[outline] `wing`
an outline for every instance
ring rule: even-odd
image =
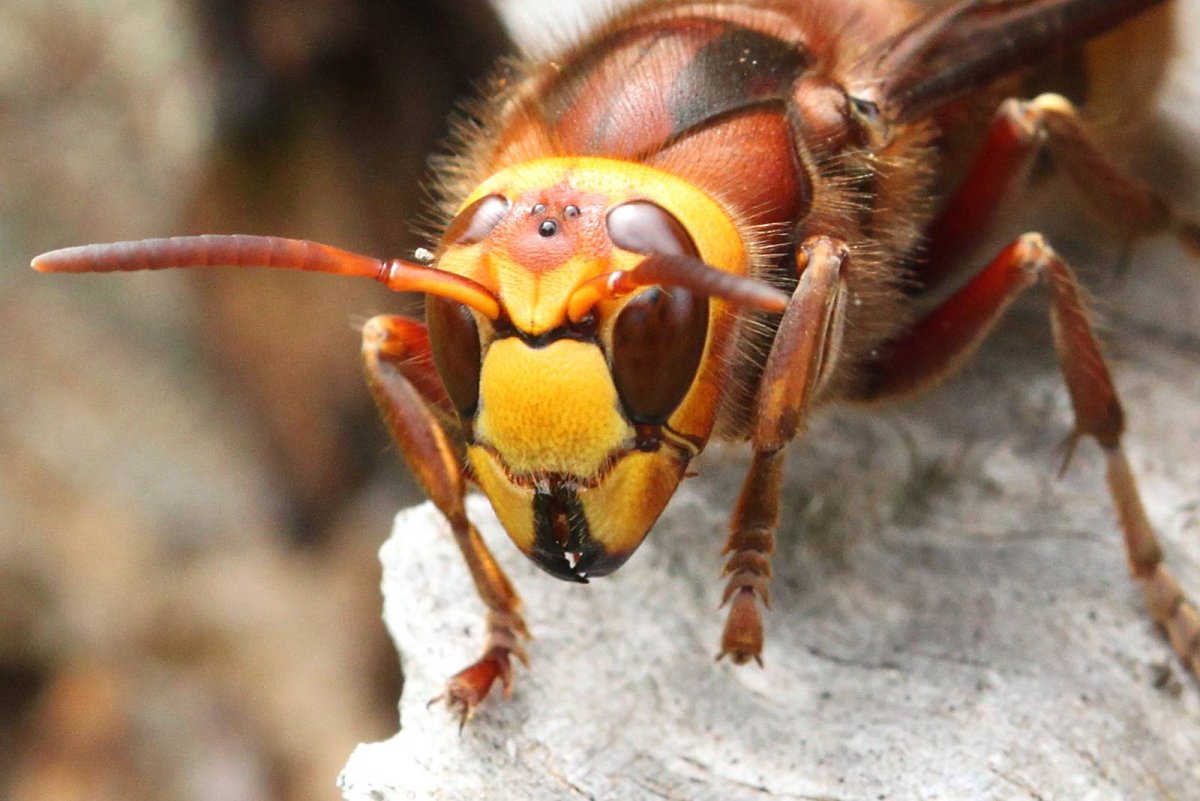
[[[996,80],[1078,46],[1165,0],[963,0],[918,22],[870,50],[857,66],[851,89],[876,102],[887,120],[905,123],[929,114],[946,104],[990,85]]]

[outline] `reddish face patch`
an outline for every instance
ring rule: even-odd
[[[609,200],[603,195],[578,191],[568,185],[561,184],[553,188],[526,193],[515,204],[506,218],[493,233],[493,241],[505,250],[512,260],[533,273],[542,274],[554,270],[574,256],[606,258],[611,250],[611,243],[607,237],[604,216]]]

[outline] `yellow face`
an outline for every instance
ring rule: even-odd
[[[645,287],[625,297],[600,299],[581,320],[568,312],[569,301],[586,282],[617,271],[631,271],[650,254],[687,256],[729,273],[745,275],[748,257],[735,224],[716,201],[676,177],[642,165],[596,158],[563,158],[532,161],[493,175],[465,201],[438,248],[437,268],[474,280],[497,297],[502,311],[495,321],[441,298],[430,298],[427,312],[435,363],[464,425],[470,474],[489,498],[513,541],[543,568],[562,579],[581,581],[616,570],[642,541],[711,433],[732,339],[722,302],[681,288]]]

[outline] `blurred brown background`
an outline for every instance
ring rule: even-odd
[[[27,267],[32,254],[69,244],[185,233],[244,232],[309,238],[376,255],[404,255],[417,245],[409,228],[422,197],[418,185],[453,104],[508,47],[502,27],[484,0],[8,0],[0,6],[0,566],[0,797],[8,799],[312,799],[338,797],[333,781],[355,743],[394,732],[399,665],[379,621],[377,550],[396,510],[419,498],[374,413],[359,370],[357,322],[376,312],[413,309],[413,302],[368,283],[320,276],[245,273],[59,277],[34,275]]]
[[[42,277],[27,269],[32,254],[69,244],[199,232],[261,233],[309,238],[376,255],[403,255],[419,244],[408,227],[422,198],[419,182],[452,106],[508,47],[502,26],[483,0],[6,0],[0,17],[0,799],[33,799],[328,799],[338,797],[333,781],[354,744],[394,732],[399,669],[379,621],[377,550],[396,510],[420,498],[377,419],[360,376],[356,323],[378,312],[416,309],[413,303],[363,281],[268,272]],[[1156,281],[1178,284],[1179,292],[1142,292],[1136,279],[1119,287],[1113,317],[1153,328],[1159,318],[1195,319],[1195,273],[1177,269]],[[1195,141],[1161,126],[1158,141],[1132,152],[1195,206]],[[1066,252],[1089,246],[1094,228],[1065,225],[1053,241]],[[1175,116],[1194,120],[1199,95],[1176,93]],[[1112,248],[1101,261],[1099,285],[1116,283]]]

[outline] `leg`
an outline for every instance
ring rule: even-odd
[[[783,456],[782,449],[804,425],[810,401],[832,369],[830,354],[835,352],[842,325],[842,270],[848,255],[844,244],[822,237],[808,239],[797,252],[800,280],[784,314],[762,377],[751,441],[755,456],[732,517],[730,535],[723,552],[730,554],[722,574],[730,576],[721,603],[732,603],[722,638],[719,659],[728,653],[738,665],[754,659],[761,665],[763,638],[759,600],[769,607],[770,556],[774,551],[774,535],[778,526]]]
[[[444,696],[465,722],[475,707],[486,697],[496,679],[500,679],[506,693],[511,691],[512,679],[510,656],[527,661],[520,640],[529,636],[519,611],[520,601],[513,588],[466,515],[463,500],[465,490],[461,456],[438,418],[440,405],[448,403],[431,361],[425,328],[418,323],[398,316],[378,316],[368,321],[363,332],[363,350],[368,382],[384,419],[418,482],[449,522],[478,592],[488,609],[486,644],[480,659],[450,679]]]
[[[736,664],[742,664],[752,659],[762,665],[763,629],[758,601],[769,607],[770,558],[775,549],[775,532],[778,527],[783,451],[763,452],[756,451],[750,471],[744,483],[731,521],[730,535],[722,553],[731,553],[721,574],[729,578],[721,600],[722,605],[732,602],[723,633],[718,660],[728,654]]]
[[[1200,252],[1200,225],[1183,215],[1145,183],[1118,167],[1093,141],[1073,104],[1059,95],[1045,94],[1030,101],[1006,100],[997,111],[979,153],[966,176],[929,228],[929,247],[925,264],[919,268],[921,281],[926,288],[935,287],[955,269],[977,237],[993,219],[1004,200],[1025,182],[1035,157],[1045,147],[1071,183],[1080,188],[1097,210],[1131,239],[1168,229],[1193,250]]]
[[[1106,454],[1109,489],[1124,536],[1131,572],[1141,585],[1153,620],[1166,631],[1173,647],[1192,671],[1200,675],[1200,616],[1163,563],[1162,554],[1146,515],[1131,471],[1121,445],[1124,422],[1123,411],[1086,312],[1077,280],[1067,265],[1034,233],[1018,238],[970,282],[896,341],[876,367],[874,384],[863,399],[872,400],[907,393],[935,382],[969,356],[1016,297],[1041,278],[1048,284],[1051,302],[1051,320],[1055,347],[1074,410],[1075,426],[1070,442],[1087,435],[1095,438]]]

